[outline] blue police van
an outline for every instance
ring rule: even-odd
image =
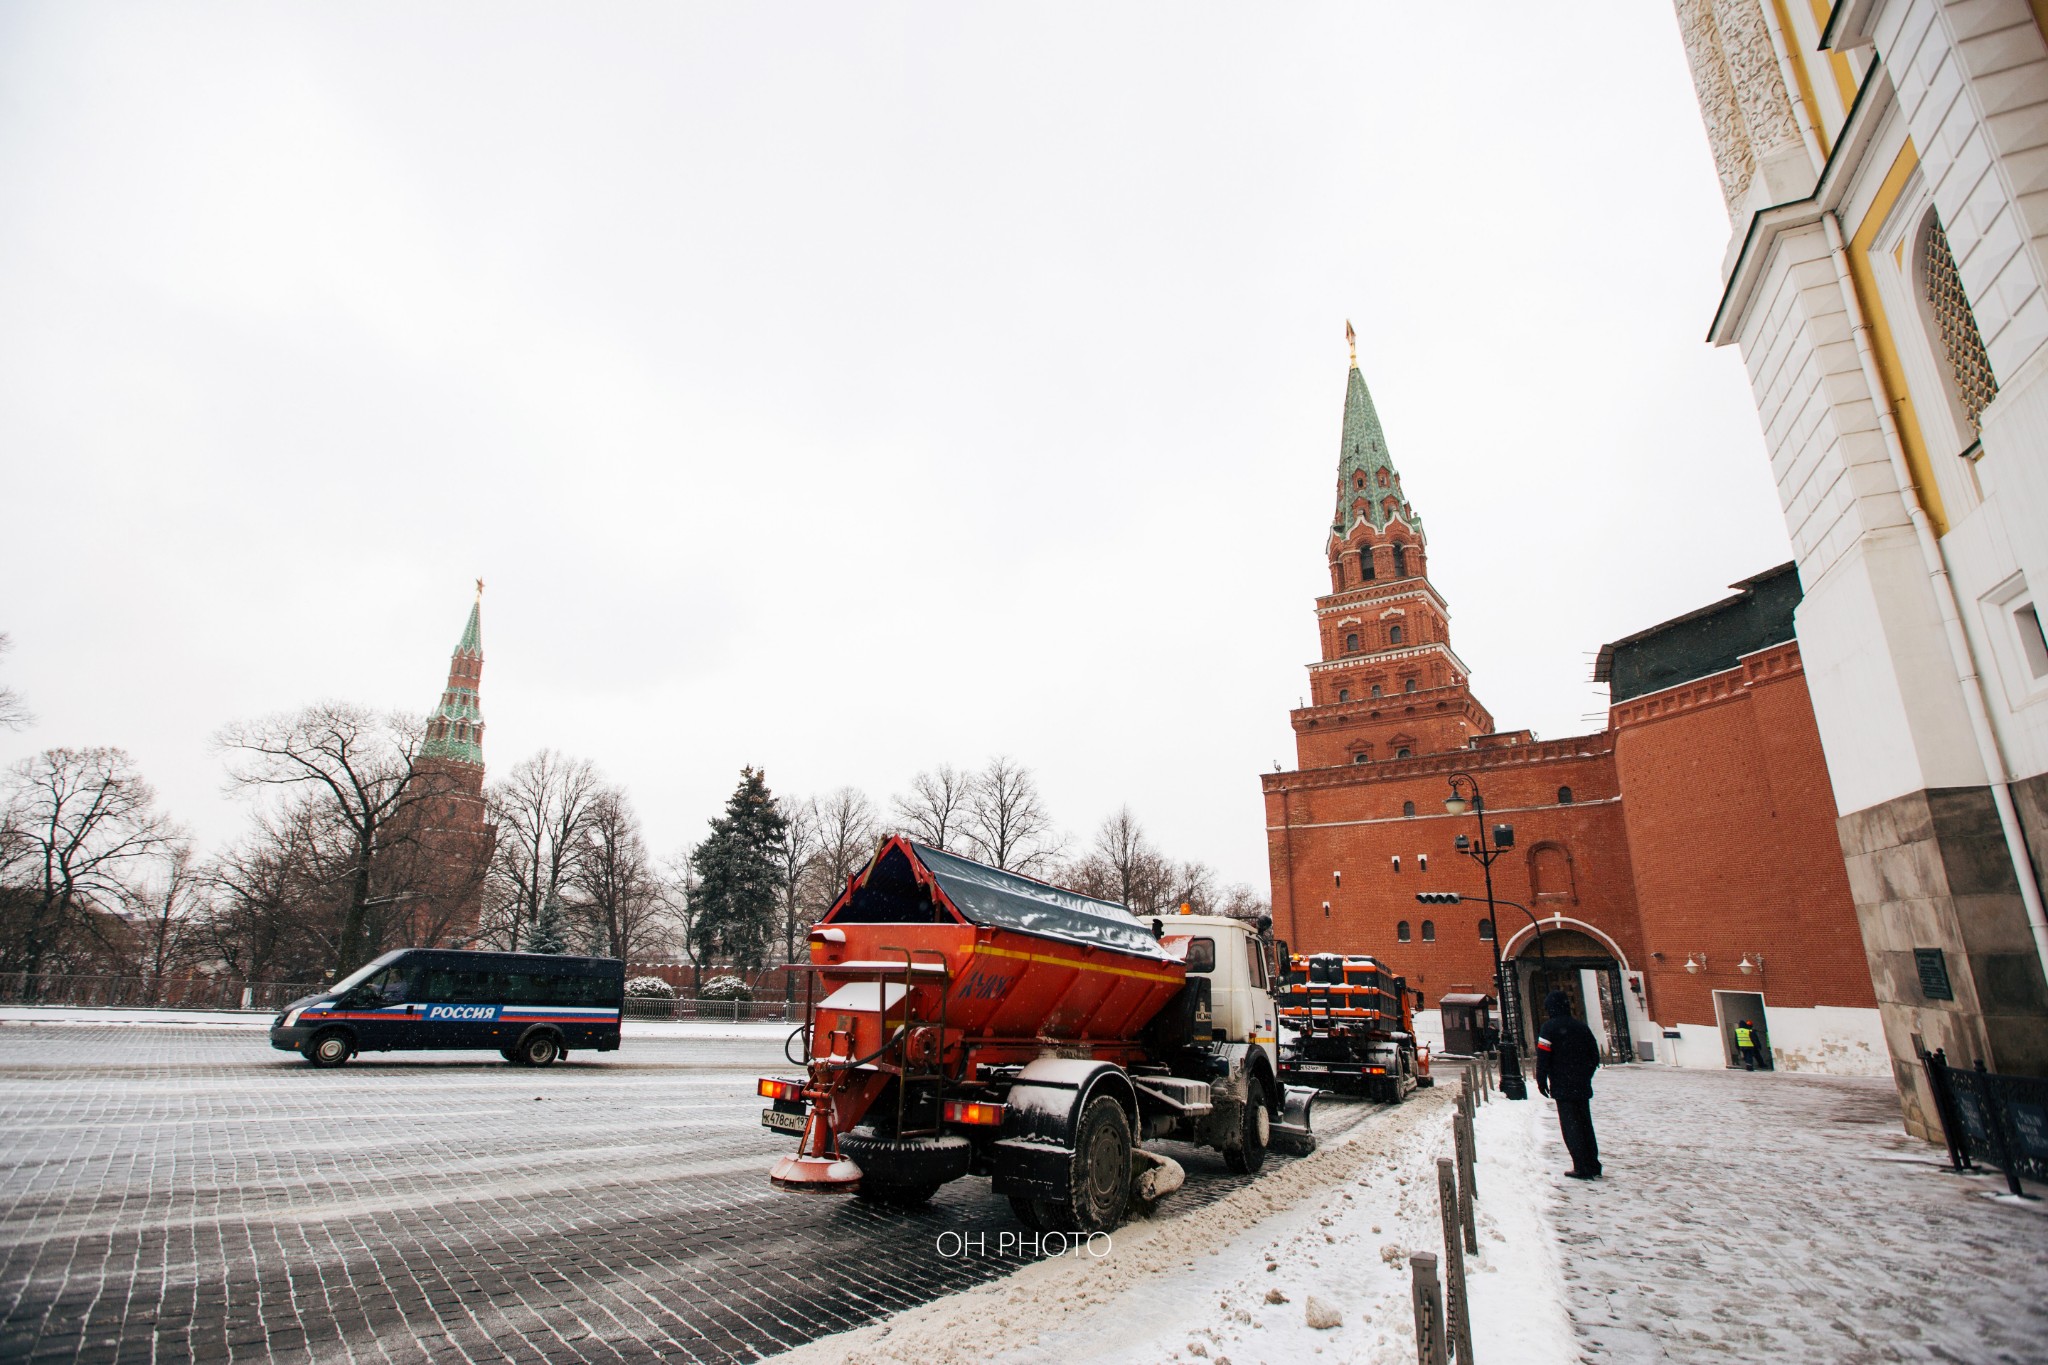
[[[384,954],[324,992],[291,1003],[275,1018],[270,1033],[273,1048],[298,1052],[315,1067],[337,1067],[360,1051],[495,1049],[510,1063],[544,1067],[572,1049],[616,1050],[619,1045],[625,966],[619,959],[432,949],[402,949]]]

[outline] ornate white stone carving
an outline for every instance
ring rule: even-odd
[[[1724,56],[1713,0],[1676,0],[1677,16],[1724,198],[1732,218],[1745,195],[1755,168],[1748,130]]]

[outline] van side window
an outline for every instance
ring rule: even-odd
[[[349,992],[347,999],[369,1005],[396,1004],[404,1002],[406,997],[406,982],[403,964],[395,964],[378,972],[361,983]]]
[[[1191,973],[1205,973],[1213,971],[1216,965],[1216,950],[1214,940],[1206,937],[1196,937],[1191,940],[1188,946],[1186,957],[1187,970]]]

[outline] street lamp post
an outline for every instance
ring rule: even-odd
[[[1491,871],[1492,863],[1514,845],[1513,825],[1497,824],[1489,830],[1485,824],[1483,798],[1476,780],[1468,773],[1456,772],[1449,776],[1450,793],[1444,803],[1447,813],[1456,816],[1470,809],[1480,830],[1476,843],[1461,834],[1455,841],[1456,850],[1478,862],[1483,870],[1496,978],[1496,991],[1502,1010],[1502,1026],[1498,1049],[1501,1094],[1510,1100],[1526,1099],[1526,1084],[1519,1065],[1519,1009],[1509,984],[1501,954],[1496,902]],[[1470,792],[1469,801],[1461,789],[1461,785]]]

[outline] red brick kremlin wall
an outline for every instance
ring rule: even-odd
[[[1786,642],[1745,657],[1740,667],[1621,703],[1610,716],[1647,958],[1630,964],[1646,974],[1650,1009],[1661,1020],[1712,1023],[1714,989],[1764,992],[1770,1007],[1875,1007],[1874,993],[1837,835],[1836,809],[1796,643]],[[1761,970],[1745,976],[1738,968],[1745,955]],[[1684,969],[1688,956],[1704,964],[1697,974]]]

